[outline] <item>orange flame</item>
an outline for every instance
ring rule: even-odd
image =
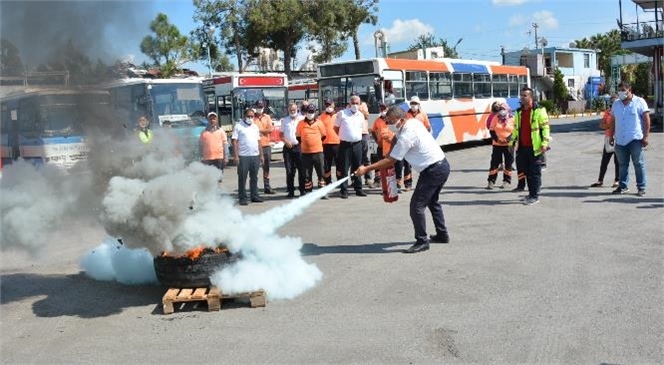
[[[206,252],[210,252],[212,251],[216,253],[221,253],[229,251],[226,247],[217,247],[213,249],[202,245],[198,247],[188,250],[184,254],[176,256],[171,255],[168,251],[163,251],[161,255],[163,257],[187,258],[191,260],[195,260],[199,258]]]

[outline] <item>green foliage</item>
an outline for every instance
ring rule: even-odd
[[[592,111],[596,112],[600,112],[605,110],[608,108],[607,101],[604,99],[606,98],[598,97],[590,100],[590,106]]]
[[[144,37],[140,45],[141,51],[153,60],[156,66],[171,64],[168,68],[169,69],[187,61],[187,55],[191,53],[190,46],[187,37],[181,35],[177,27],[169,23],[168,18],[165,14],[159,13],[155,19],[150,24],[150,29],[154,34],[154,36],[150,35]],[[171,74],[162,69],[162,73],[167,77]]]
[[[346,0],[329,0],[323,1],[309,0],[305,0],[305,25],[307,29],[306,39],[311,42],[309,48],[314,54],[314,62],[321,63],[331,62],[335,58],[343,55],[347,48],[347,35],[343,30],[345,26],[348,8]]]
[[[627,54],[632,53],[629,51],[621,48],[621,41],[620,30],[614,29],[605,33],[599,33],[589,38],[590,39],[584,38],[575,41],[578,48],[592,49],[600,51],[597,54],[598,66],[607,80],[606,84],[610,86],[611,64],[611,59],[614,55]]]
[[[376,25],[378,19],[377,15],[378,9],[378,4],[379,0],[343,0],[347,6],[346,26],[343,28],[348,37],[352,39],[356,58],[357,59],[361,59],[359,44],[358,33],[359,27],[363,24],[367,24]]]
[[[420,35],[415,41],[408,46],[409,51],[415,50],[423,48],[438,47],[444,47],[444,53],[446,58],[459,58],[457,51],[452,47],[450,47],[446,39],[440,37],[438,41],[436,41],[432,33],[429,33],[425,35]]]
[[[652,93],[652,76],[651,78],[652,63],[643,63],[637,65],[636,68],[634,78],[632,81],[632,90],[634,94],[644,97]]]
[[[24,71],[24,67],[22,61],[20,57],[20,53],[17,47],[11,42],[4,38],[0,38],[0,75],[7,76],[13,76],[22,75]]]
[[[538,105],[545,108],[547,112],[547,114],[552,115],[559,115],[560,113],[558,108],[554,102],[553,100],[544,100],[538,102]]]
[[[554,102],[559,103],[567,100],[568,96],[568,89],[564,82],[564,76],[558,67],[556,67],[554,73],[553,92],[553,96]]]

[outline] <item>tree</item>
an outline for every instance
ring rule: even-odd
[[[140,45],[141,51],[153,60],[156,66],[162,68],[162,74],[167,76],[173,73],[182,64],[189,61],[188,57],[191,53],[191,47],[186,36],[181,35],[177,27],[169,23],[167,15],[159,13],[155,19],[150,24],[150,29],[154,34],[154,36],[150,35],[144,37]]]
[[[438,41],[435,41],[434,35],[431,33],[424,35],[420,35],[408,48],[409,51],[418,50],[418,49],[434,47],[444,47],[444,56],[448,58],[459,58],[456,50],[454,47],[450,47],[446,39],[440,37]]]
[[[284,55],[284,72],[291,77],[291,60],[296,54],[298,45],[305,35],[306,29],[305,18],[305,7],[302,0],[247,0],[247,12],[246,43],[249,54],[257,55],[258,47],[264,47],[282,51]]]
[[[346,21],[346,25],[344,28],[347,38],[352,38],[356,59],[361,59],[360,52],[358,35],[359,27],[363,24],[367,24],[376,25],[377,19],[378,4],[379,0],[343,0],[342,3],[346,5],[347,12]]]
[[[22,75],[24,71],[24,67],[22,61],[20,57],[20,53],[17,47],[11,42],[4,38],[0,38],[0,75],[5,76],[15,76]]]
[[[568,95],[568,89],[564,81],[564,75],[557,66],[554,71],[553,94],[554,103],[555,102],[559,104],[564,101],[567,101]]]
[[[245,0],[194,0],[194,4],[196,8],[194,15],[194,19],[202,23],[203,33],[198,32],[198,34],[205,34],[204,29],[214,25],[220,32],[220,44],[227,54],[234,54],[237,62],[238,68],[240,72],[244,72],[244,67],[253,57],[248,53],[249,48],[246,43],[246,20],[247,6]],[[218,64],[219,62],[213,61],[213,63]],[[220,59],[222,63],[227,62]],[[213,56],[213,60],[217,58]]]
[[[318,45],[311,45],[307,48],[314,53],[313,61],[317,63],[323,63],[330,62],[335,58],[343,55],[347,48],[347,38],[346,34],[343,30],[346,20],[347,1],[343,0],[328,0],[324,1],[308,0],[304,1],[306,11],[305,24],[308,33],[306,39]]]

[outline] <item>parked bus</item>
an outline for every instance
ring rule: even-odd
[[[109,107],[109,94],[103,91],[65,88],[31,88],[3,96],[0,101],[1,147],[2,165],[10,164],[20,157],[37,165],[47,164],[69,169],[78,163],[87,159],[88,151],[85,141],[84,129],[88,118]]]
[[[406,110],[410,107],[408,101],[412,96],[418,96],[421,101],[421,108],[428,115],[432,128],[432,134],[441,146],[471,141],[486,139],[490,137],[486,124],[491,104],[496,100],[506,101],[513,110],[518,107],[520,89],[529,85],[529,73],[527,67],[515,66],[504,66],[494,62],[454,59],[418,60],[385,58],[330,63],[319,65],[317,69],[320,101],[333,98],[338,109],[346,106],[352,93],[358,93],[363,101],[367,103],[371,114],[370,123],[376,118],[381,102],[400,105]]]
[[[220,125],[230,136],[234,123],[242,119],[245,109],[254,107],[257,101],[263,101],[265,108],[264,112],[272,118],[275,127],[271,137],[273,152],[280,152],[283,147],[279,134],[280,120],[287,115],[287,96],[288,80],[286,74],[276,73],[246,73],[240,74],[235,73],[213,77],[204,81],[204,90],[209,110],[218,113]]]
[[[189,161],[200,159],[200,151],[198,141],[200,134],[207,125],[206,112],[207,107],[204,96],[202,78],[149,79],[145,78],[130,78],[118,80],[104,86],[110,93],[112,106],[117,117],[130,132],[136,128],[136,122],[140,116],[146,116],[150,122],[150,128],[154,130],[164,126],[165,121],[180,139],[181,146],[186,153],[185,159]]]
[[[294,102],[299,105],[302,101],[306,100],[318,106],[318,84],[315,80],[311,79],[300,79],[298,80],[291,80],[288,86],[288,98],[289,102]]]

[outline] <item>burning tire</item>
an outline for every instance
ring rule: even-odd
[[[154,266],[156,275],[160,283],[166,286],[180,288],[194,288],[211,286],[210,277],[214,272],[223,267],[236,261],[238,257],[225,250],[220,252],[210,249],[206,249],[198,258],[192,258],[185,256],[175,257],[161,254],[153,259]]]

